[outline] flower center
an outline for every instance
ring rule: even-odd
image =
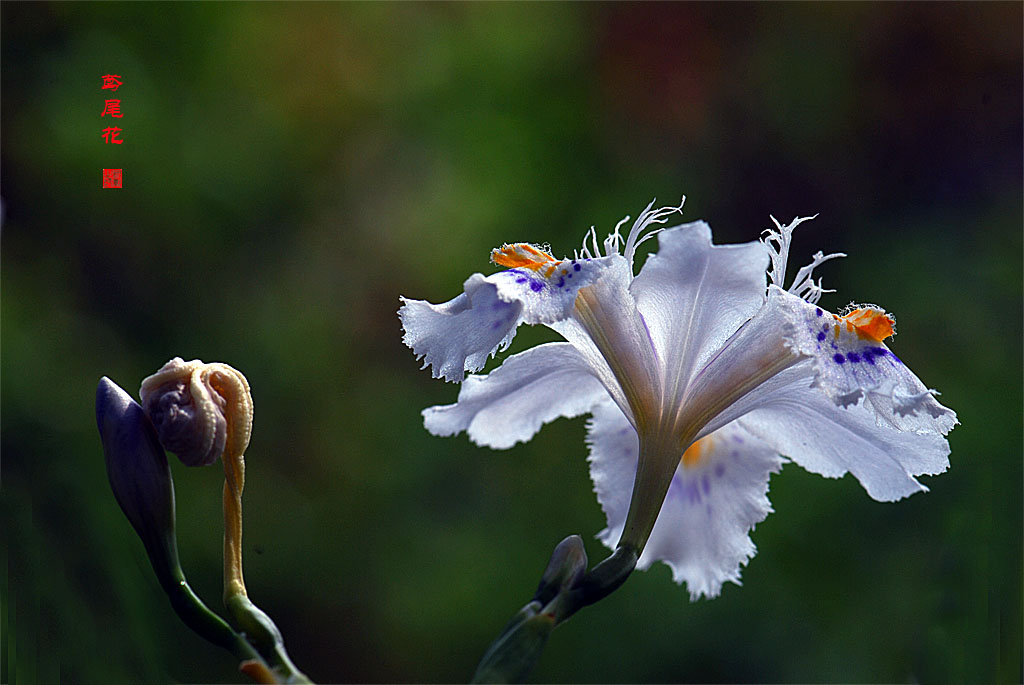
[[[800,360],[801,356],[794,354],[781,339],[775,342],[742,340],[736,341],[720,354],[715,363],[703,369],[687,386],[684,398],[675,403],[675,418],[673,424],[675,433],[682,436],[698,434],[720,414],[743,397]]]

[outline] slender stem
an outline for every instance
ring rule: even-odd
[[[189,628],[208,641],[229,651],[241,661],[262,660],[258,652],[242,636],[238,634],[219,616],[209,609],[190,587],[180,567],[176,564],[172,573],[158,572],[157,576],[173,608],[180,618]]]
[[[247,595],[242,574],[242,493],[244,488],[245,472],[244,454],[249,444],[252,429],[253,409],[250,387],[243,374],[225,364],[209,364],[202,372],[202,377],[224,401],[224,416],[226,423],[225,447],[221,458],[224,466],[225,482],[223,497],[224,521],[224,601],[235,595]]]
[[[295,665],[285,651],[281,633],[270,617],[252,602],[248,597],[242,574],[242,493],[244,486],[244,454],[225,452],[222,458],[225,472],[225,482],[223,492],[224,530],[224,603],[234,624],[241,630],[250,648],[254,648],[261,664],[264,659],[269,668],[256,664],[246,664],[244,670],[256,678],[266,677],[267,671],[285,682],[311,682]]]
[[[254,647],[269,666],[272,672],[284,682],[295,683],[307,683],[311,682],[291,661],[284,647],[282,634],[269,616],[242,594],[230,596],[226,601],[226,605],[233,621],[242,632],[248,642]]]
[[[236,595],[247,595],[242,572],[242,491],[244,487],[244,461],[242,455],[232,458],[226,453],[223,458],[225,474],[225,481],[223,493],[224,535],[223,562],[224,566],[224,599]]]
[[[618,546],[631,548],[640,552],[645,546],[659,514],[680,459],[692,440],[692,434],[676,440],[669,431],[652,431],[653,439],[647,439],[644,433],[640,434],[638,463],[628,512]]]
[[[569,604],[571,612],[562,617],[562,622],[583,607],[595,603],[612,593],[623,584],[635,568],[638,558],[638,554],[635,548],[627,545],[620,545],[611,555],[585,574],[578,584],[571,590],[570,595],[571,600]]]

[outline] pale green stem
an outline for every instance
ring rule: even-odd
[[[693,439],[693,434],[678,439],[669,431],[652,431],[653,440],[641,435],[639,442],[639,455],[630,504],[619,545],[642,551],[652,531],[681,458]]]

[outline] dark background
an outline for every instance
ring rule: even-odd
[[[897,504],[874,503],[851,477],[828,481],[790,465],[770,483],[774,513],[752,533],[760,553],[719,599],[692,603],[660,565],[556,630],[532,680],[536,682],[1020,682],[1021,668],[1022,4],[907,4],[59,4],[2,4],[2,391],[3,679],[11,682],[244,681],[231,657],[190,634],[173,615],[108,487],[93,414],[95,383],[106,374],[130,391],[172,356],[227,362],[248,375],[257,416],[247,462],[245,569],[250,595],[278,621],[294,661],[317,681],[458,681],[468,679],[485,647],[533,590],[553,545],[570,533],[582,533],[594,562],[607,553],[593,537],[606,523],[588,482],[583,418],[549,425],[531,442],[500,453],[425,433],[418,411],[456,398],[457,386],[430,380],[399,341],[398,295],[442,301],[455,297],[468,274],[489,271],[488,250],[507,241],[547,242],[558,255],[571,254],[591,223],[604,235],[623,215],[687,194],[685,220],[708,219],[719,243],[753,240],[776,218],[820,213],[795,236],[794,266],[819,249],[851,255],[824,268],[827,307],[874,301],[895,313],[900,333],[891,346],[959,417],[947,474],[922,480],[933,490]],[[180,549],[186,574],[211,607],[220,605],[220,470],[175,464]],[[100,112],[105,98],[120,97],[124,145],[104,145]],[[124,168],[124,189],[100,189],[104,167]],[[512,353],[554,335],[523,329]],[[116,95],[99,88],[107,72],[124,78]]]

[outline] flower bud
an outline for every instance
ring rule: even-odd
[[[175,505],[172,479],[166,457],[153,427],[138,404],[120,387],[104,376],[98,384],[96,399],[96,416],[105,458],[108,478],[118,504],[142,540],[155,570],[162,581],[168,579],[178,565],[175,536]]]
[[[558,593],[576,586],[587,570],[588,559],[583,542],[579,535],[571,535],[559,543],[554,549],[549,562],[543,574],[534,598],[543,605],[551,601]]]
[[[140,391],[143,409],[155,427],[161,443],[187,466],[203,466],[213,464],[227,449],[242,455],[248,444],[252,420],[252,404],[248,383],[242,374],[226,364],[207,364],[199,360],[186,361],[175,357],[165,364],[160,370],[143,381]]]

